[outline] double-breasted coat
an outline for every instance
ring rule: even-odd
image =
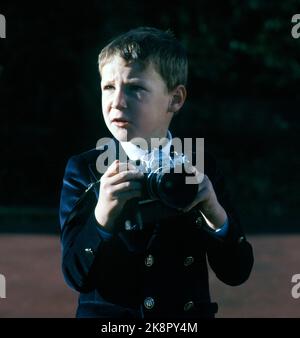
[[[205,173],[213,184],[218,200],[228,214],[228,230],[225,237],[218,236],[206,223],[197,207],[186,213],[168,214],[160,202],[149,203],[144,209],[151,221],[143,229],[128,229],[120,222],[113,233],[109,233],[96,222],[94,211],[99,193],[99,180],[101,176],[96,169],[96,162],[101,150],[93,149],[82,154],[71,157],[66,166],[61,194],[60,213],[62,252],[62,267],[66,283],[80,293],[76,317],[123,318],[176,318],[181,319],[213,317],[217,310],[217,304],[210,300],[208,277],[208,264],[220,280],[229,285],[239,285],[248,279],[253,263],[253,255],[252,248],[246,238],[227,193],[223,177],[212,156],[205,155]]]

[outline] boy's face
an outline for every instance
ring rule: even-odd
[[[129,141],[133,138],[138,137],[144,138],[149,142],[151,138],[157,138],[166,137],[168,127],[173,116],[173,113],[169,111],[168,107],[172,96],[168,91],[165,83],[161,77],[156,71],[152,64],[148,64],[144,69],[139,63],[133,63],[129,64],[119,56],[115,56],[103,66],[101,70],[102,110],[106,125],[115,138],[121,141]]]

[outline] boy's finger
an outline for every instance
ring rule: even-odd
[[[110,184],[112,184],[114,185],[122,182],[134,180],[140,180],[144,177],[143,173],[137,170],[126,170],[128,171],[124,171],[117,174],[112,177],[110,177]]]
[[[128,162],[127,165],[129,170],[135,170],[138,168],[132,164],[133,163]]]
[[[116,174],[118,170],[119,164],[120,163],[119,160],[115,160],[108,168],[104,174],[103,175],[104,177],[108,177],[112,176]]]
[[[118,197],[123,199],[124,200],[129,200],[133,198],[137,198],[142,196],[142,193],[140,189],[133,189],[129,191],[123,191],[118,194]]]
[[[197,167],[192,166],[190,170],[191,170],[191,174],[192,172],[195,176],[195,184],[201,184],[203,181],[205,177],[205,174],[204,173],[199,171],[197,168]]]
[[[109,167],[103,176],[105,175],[105,177],[110,177],[115,175],[121,172],[121,171],[132,170],[136,169],[137,168],[130,163],[125,163],[118,161],[120,160],[115,160]]]
[[[196,177],[196,180],[198,184],[202,184],[200,183],[204,182],[205,176],[202,172],[198,172],[195,177]]]
[[[192,174],[196,174],[197,172],[197,168],[193,166],[186,166],[184,169],[187,173]]]
[[[142,187],[141,183],[137,181],[132,181],[128,182],[128,181],[126,182],[122,182],[117,185],[114,185],[112,188],[112,194],[114,195],[118,195],[121,193],[126,191],[139,190],[141,191]]]

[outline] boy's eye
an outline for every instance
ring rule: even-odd
[[[103,88],[103,90],[109,90],[114,89],[114,86],[110,85],[105,85]]]
[[[144,88],[138,85],[130,85],[130,87],[129,88],[134,91],[137,91],[144,90]]]

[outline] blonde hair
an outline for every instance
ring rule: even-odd
[[[151,63],[164,80],[169,91],[173,90],[177,85],[186,85],[188,73],[188,62],[186,52],[184,48],[175,37],[173,33],[169,30],[165,31],[150,27],[140,27],[129,31],[115,38],[106,46],[102,50],[99,55],[98,60],[100,75],[103,66],[113,57],[117,55],[129,62],[138,62],[142,65],[146,66]]]

